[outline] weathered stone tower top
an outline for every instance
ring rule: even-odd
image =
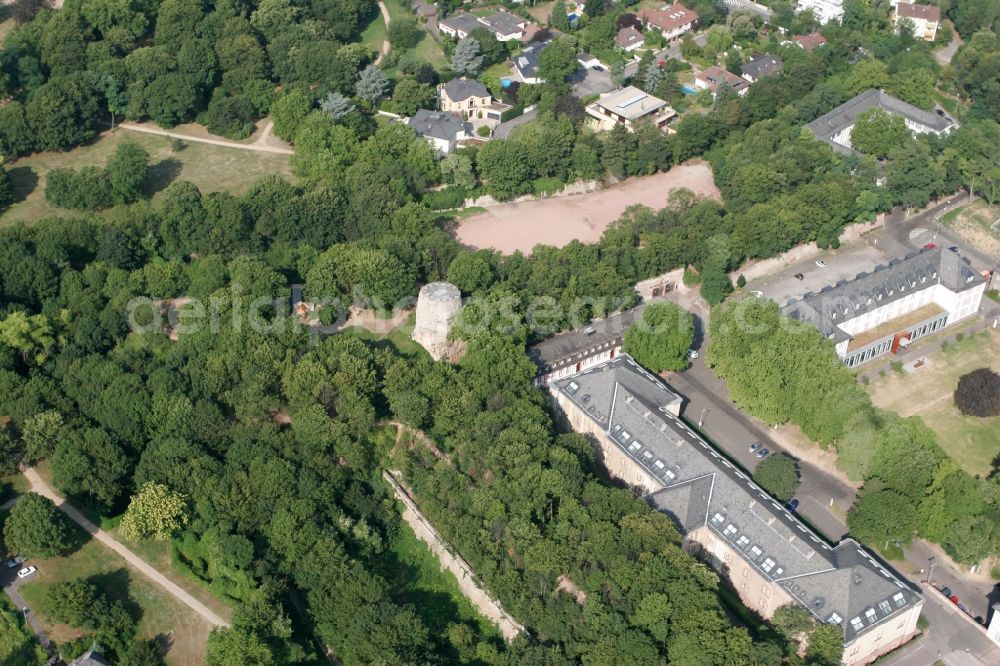
[[[429,352],[434,359],[439,360],[450,352],[448,337],[457,315],[462,306],[461,293],[455,285],[447,282],[433,282],[422,287],[419,293],[416,310],[416,320],[412,338]]]

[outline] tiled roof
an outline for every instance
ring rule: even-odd
[[[457,102],[465,100],[471,97],[489,97],[491,96],[487,88],[479,81],[463,77],[454,79],[444,84],[444,90],[450,100]]]
[[[673,393],[625,354],[617,359],[552,384],[552,391],[559,391],[590,417],[616,446],[666,486],[648,497],[655,508],[671,516],[684,533],[704,526],[729,543],[747,564],[757,570],[761,576],[784,589],[822,623],[839,619],[847,643],[920,601],[920,594],[849,538],[832,547],[821,539],[680,419],[663,409],[665,396]]]
[[[659,9],[643,9],[638,14],[640,19],[659,28],[665,32],[670,32],[680,27],[698,20],[699,16],[696,12],[678,3]]]
[[[984,278],[963,261],[957,253],[936,248],[908,255],[901,259],[895,259],[886,266],[879,266],[871,273],[861,273],[853,280],[826,287],[818,293],[806,294],[801,301],[792,300],[782,308],[786,315],[813,324],[822,334],[839,342],[851,338],[841,327],[845,322],[921,290],[941,284],[953,292],[961,292],[981,284]]]
[[[765,76],[774,74],[781,71],[783,67],[783,61],[775,56],[768,54],[763,54],[752,57],[751,60],[742,66],[743,73],[755,79]]]
[[[616,44],[620,47],[625,48],[634,44],[644,42],[644,36],[633,26],[628,26],[619,30],[616,36]]]
[[[921,19],[928,21],[936,22],[940,22],[940,10],[939,6],[906,3],[900,2],[897,7],[897,15],[904,18]]]

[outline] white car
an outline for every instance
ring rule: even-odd
[[[700,354],[698,351],[692,348],[687,351],[687,356],[688,358],[693,360],[699,358]]]
[[[820,268],[824,268],[826,267],[826,263],[822,260],[815,260],[815,265]]]
[[[22,579],[26,578],[37,572],[37,568],[33,565],[21,569],[17,572],[17,576]]]
[[[16,567],[25,562],[25,558],[21,556],[18,556],[13,558],[6,561],[7,568],[12,568]]]
[[[754,297],[760,298],[764,298],[764,294],[762,291],[758,290],[752,290],[751,293]]]

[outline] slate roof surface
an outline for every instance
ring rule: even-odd
[[[490,97],[491,95],[485,85],[475,79],[460,78],[454,79],[444,84],[444,89],[449,99],[455,102],[463,101],[471,97]]]
[[[408,120],[408,124],[421,136],[435,138],[450,141],[456,140],[462,131],[471,133],[471,125],[462,121],[459,117],[453,114],[439,111],[431,111],[420,109]]]
[[[460,12],[440,21],[439,24],[467,34],[480,27],[486,27],[478,18],[471,14],[466,12]]]
[[[826,622],[839,616],[846,643],[920,601],[919,592],[871,557],[857,542],[848,538],[833,547],[822,540],[715,449],[678,418],[662,409],[664,396],[674,394],[661,381],[636,364],[632,358],[624,354],[617,359],[554,383],[550,390],[562,392],[591,418],[617,446],[667,487],[650,495],[651,505],[672,517],[684,532],[706,525],[717,537],[728,541],[746,564],[754,567],[763,577],[782,587],[820,621]]]
[[[839,152],[852,152],[847,147],[832,141],[832,137],[854,124],[858,116],[864,112],[873,108],[880,108],[890,113],[900,115],[909,120],[926,126],[937,132],[943,132],[956,124],[952,119],[921,109],[889,95],[881,90],[872,88],[865,91],[808,124],[807,128],[819,139],[828,143]]]
[[[574,361],[578,354],[592,348],[603,346],[607,343],[620,343],[625,329],[640,318],[645,307],[644,303],[633,308],[593,322],[583,328],[556,334],[531,347],[528,352],[530,358],[544,367],[559,363],[561,361]]]
[[[792,300],[784,306],[783,311],[787,316],[812,323],[822,334],[838,342],[852,338],[839,327],[845,322],[911,294],[939,283],[954,292],[961,292],[981,284],[985,279],[963,261],[957,253],[938,248],[911,253],[904,258],[891,260],[887,266],[877,266],[873,272],[860,274],[853,280],[826,287],[818,293],[808,293],[800,300]]]
[[[754,56],[749,62],[741,66],[743,73],[755,79],[765,76],[776,74],[783,69],[783,61],[775,56],[768,54]]]
[[[508,12],[498,12],[482,19],[493,31],[506,35],[512,34],[523,31],[525,20]]]

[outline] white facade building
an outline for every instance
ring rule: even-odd
[[[916,339],[935,332],[973,315],[978,311],[987,281],[967,264],[957,253],[937,248],[920,252],[892,262],[868,274],[861,274],[853,281],[826,288],[817,294],[808,294],[800,301],[791,301],[782,309],[787,316],[812,323],[822,333],[835,342],[837,354],[851,368],[887,353],[897,353]]]
[[[812,10],[815,17],[822,23],[826,23],[833,20],[840,21],[844,16],[843,0],[799,0],[796,7],[799,12],[808,10]]]

